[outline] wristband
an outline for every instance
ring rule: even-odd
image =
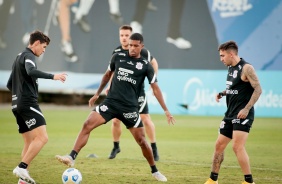
[[[221,92],[217,94],[221,97],[222,97],[225,95]]]

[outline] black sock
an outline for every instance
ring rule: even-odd
[[[117,148],[115,149],[119,148],[119,142],[114,142],[114,148]]]
[[[78,154],[76,151],[72,150],[70,154],[70,156],[71,156],[73,160],[75,160]]]
[[[151,143],[151,147],[153,150],[157,149],[156,143]]]
[[[28,165],[29,164],[27,164],[23,162],[22,162],[17,166],[20,168],[27,169]]]
[[[253,183],[253,179],[251,174],[247,175],[244,175],[245,181],[249,183]]]
[[[218,177],[218,173],[211,172],[210,177],[212,180],[217,181]]]
[[[158,170],[155,165],[149,167],[151,167],[151,173],[159,172],[158,171]]]

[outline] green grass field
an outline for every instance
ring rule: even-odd
[[[177,123],[173,126],[167,125],[165,115],[151,115],[156,127],[157,137],[157,143],[161,160],[156,163],[158,168],[168,179],[167,183],[176,184],[182,184],[186,183],[197,184],[203,184],[210,174],[210,168],[214,145],[217,135],[217,129],[222,117],[207,117],[175,116]],[[87,144],[78,155],[75,167],[82,172],[84,184],[105,184],[120,183],[124,184],[143,183],[158,183],[151,175],[149,166],[143,157],[140,148],[135,142],[129,131],[124,128],[120,143],[121,151],[115,159],[111,160],[107,158],[112,148],[112,143],[110,127],[110,122],[93,131]],[[71,150],[77,135],[84,121],[88,115],[91,109],[75,107],[68,107],[56,108],[41,106],[47,122],[47,128],[49,136],[49,141],[30,166],[30,175],[35,179],[38,184],[61,184],[61,176],[66,167],[60,163],[55,158],[55,154],[68,154]],[[282,183],[282,119],[268,118],[257,118],[251,131],[246,147],[250,157],[252,171],[256,184],[273,184]],[[17,126],[14,118],[8,107],[0,109],[0,138],[1,142],[0,155],[0,184],[13,184],[17,183],[17,178],[12,174],[12,170],[20,161],[20,155],[23,143],[21,135],[17,133]],[[219,184],[239,184],[244,179],[230,144],[226,150],[225,157],[219,177]],[[89,153],[95,153],[99,158],[85,158]]]

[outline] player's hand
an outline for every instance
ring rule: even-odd
[[[171,115],[169,111],[165,111],[165,115],[166,115],[169,126],[170,124],[174,125],[176,121],[175,120],[172,115]]]
[[[65,73],[61,73],[59,74],[55,74],[53,79],[55,80],[59,80],[64,83],[66,80],[67,74]]]
[[[90,97],[89,103],[89,107],[92,107],[96,101],[99,97],[100,96],[94,95],[91,99]]]
[[[216,103],[217,102],[219,102],[222,97],[222,94],[221,96],[218,92],[215,96]]]
[[[238,119],[245,119],[247,116],[249,112],[249,110],[245,108],[241,110],[240,110],[237,116]]]

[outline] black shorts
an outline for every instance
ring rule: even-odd
[[[126,128],[130,128],[135,127],[135,128],[139,127],[143,127],[143,124],[141,120],[139,112],[137,107],[133,107],[131,106],[129,107],[118,104],[108,99],[106,99],[101,103],[94,109],[93,110],[99,113],[106,121],[106,123],[111,120],[111,119],[116,118],[122,121]]]
[[[251,127],[253,123],[253,120],[249,119],[236,119],[224,118],[221,123],[219,129],[220,134],[221,134],[231,139],[232,139],[233,131],[236,130],[245,132],[249,133]]]
[[[147,102],[147,99],[145,93],[141,95],[141,97],[140,95],[138,99],[139,111],[140,114],[149,114],[149,110]]]
[[[24,133],[32,130],[40,126],[45,125],[46,125],[46,122],[42,113],[38,105],[35,105],[35,106],[23,108],[18,108],[12,111],[16,119],[18,125],[18,129],[19,133]]]

